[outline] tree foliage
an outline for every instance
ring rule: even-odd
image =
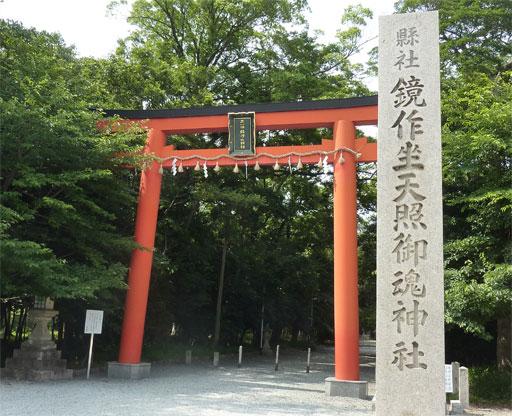
[[[56,297],[89,297],[101,290],[124,286],[127,254],[132,245],[120,220],[133,212],[134,191],[126,179],[128,175],[113,157],[115,152],[131,151],[140,139],[130,133],[116,135],[100,134],[95,126],[98,116],[88,109],[88,84],[83,82],[83,65],[70,48],[66,47],[59,36],[24,28],[20,24],[0,20],[0,131],[2,155],[1,174],[1,217],[0,230],[1,282],[2,296],[41,295]]]
[[[120,41],[118,49],[111,62],[110,81],[113,88],[121,93],[120,101],[122,105],[155,108],[208,104],[279,101],[315,98],[325,96],[339,97],[360,94],[366,91],[357,76],[362,69],[351,64],[347,58],[358,51],[357,44],[360,34],[357,27],[362,21],[361,13],[369,13],[368,9],[352,9],[345,23],[354,25],[344,31],[340,31],[340,43],[321,45],[307,33],[303,16],[307,3],[302,0],[281,0],[272,2],[255,0],[241,2],[212,0],[161,0],[155,1],[139,0],[134,3],[129,19],[135,28],[129,37]]]
[[[442,67],[446,76],[473,72],[495,74],[510,67],[512,55],[512,4],[507,0],[402,0],[397,3],[397,9],[402,12],[438,10],[440,15],[440,34]]]
[[[445,97],[444,112],[446,119],[444,126],[444,166],[446,211],[448,222],[446,237],[448,241],[445,248],[447,272],[447,322],[457,324],[467,331],[489,339],[489,334],[484,326],[491,320],[509,317],[512,297],[511,235],[510,222],[512,211],[511,173],[512,147],[508,137],[512,124],[512,91],[508,75],[504,74],[494,79],[481,74],[471,79],[461,78]]]

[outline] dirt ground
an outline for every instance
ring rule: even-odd
[[[242,368],[237,368],[237,355],[221,356],[220,367],[214,368],[209,361],[195,362],[191,365],[177,364],[153,363],[150,378],[142,380],[118,380],[108,379],[104,372],[95,373],[91,379],[77,378],[67,381],[55,381],[43,383],[31,382],[21,382],[3,379],[0,384],[1,401],[0,414],[4,416],[79,416],[92,415],[115,416],[232,416],[236,415],[251,416],[283,416],[300,415],[329,416],[353,416],[374,415],[373,403],[369,400],[335,397],[326,397],[324,379],[333,375],[332,349],[323,349],[312,353],[311,373],[306,374],[306,352],[283,350],[279,370],[275,371],[273,358],[256,354],[245,356]],[[510,409],[471,408],[468,414],[475,416],[512,416]],[[369,395],[373,396],[375,389],[374,364],[362,364],[361,377],[369,382]]]

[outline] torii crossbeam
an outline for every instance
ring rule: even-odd
[[[149,368],[147,364],[139,369],[141,357],[146,312],[162,179],[159,167],[170,168],[172,158],[181,158],[183,166],[195,166],[198,161],[212,167],[217,163],[221,166],[235,165],[238,161],[228,156],[228,149],[210,149],[176,150],[172,145],[166,145],[166,139],[168,135],[228,131],[228,112],[255,112],[256,130],[301,129],[325,127],[333,129],[333,140],[324,139],[320,145],[264,147],[256,147],[256,154],[267,153],[274,157],[262,156],[257,159],[260,165],[274,164],[277,156],[292,153],[313,153],[309,156],[300,156],[303,164],[318,163],[318,154],[325,153],[334,167],[334,304],[335,352],[335,376],[336,380],[359,381],[358,257],[357,250],[356,162],[375,162],[377,158],[376,144],[355,136],[355,127],[361,125],[377,125],[377,96],[355,98],[264,104],[255,104],[168,110],[105,110],[106,116],[118,115],[127,121],[142,122],[149,129],[145,152],[153,154],[157,159],[141,175],[139,198],[135,224],[135,240],[143,249],[135,249],[131,257],[118,363],[112,363],[112,372],[119,376],[134,378],[147,375]],[[291,155],[282,158],[277,162],[297,164],[299,157]],[[344,163],[336,163],[339,156],[337,149],[349,149],[353,152],[344,152]],[[248,165],[255,165],[256,158],[246,160]],[[241,156],[239,162],[247,159]],[[216,157],[216,161],[206,160]],[[198,157],[183,160],[191,156]]]

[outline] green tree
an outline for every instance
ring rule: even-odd
[[[397,9],[401,12],[409,12],[433,10],[438,10],[440,17],[440,49],[442,68],[445,76],[455,76],[462,73],[478,72],[482,73],[495,74],[508,68],[509,70],[512,56],[512,3],[507,0],[402,0],[397,3]]]
[[[120,42],[114,65],[119,74],[116,78],[126,90],[132,92],[127,102],[140,105],[144,103],[152,108],[189,105],[208,104],[222,100],[225,83],[234,83],[232,67],[236,67],[253,55],[261,37],[282,27],[282,23],[293,23],[302,20],[300,12],[304,9],[305,0],[280,0],[271,2],[256,0],[241,2],[218,0],[138,0],[133,4],[128,21],[137,28],[132,35]],[[141,87],[132,89],[137,82]]]
[[[444,151],[444,183],[446,228],[445,237],[447,322],[458,325],[466,331],[490,340],[486,325],[489,321],[497,321],[498,334],[497,359],[500,366],[510,366],[510,340],[512,289],[511,223],[512,207],[511,175],[512,149],[509,134],[512,124],[512,91],[509,74],[504,74],[494,79],[482,74],[478,76],[472,74],[471,78],[459,77],[444,95],[443,114],[446,120],[443,127]]]
[[[41,295],[62,298],[91,297],[102,290],[124,287],[127,255],[132,245],[124,219],[132,216],[135,190],[131,185],[129,172],[121,168],[123,160],[114,158],[115,153],[131,151],[141,145],[140,136],[129,132],[115,135],[99,133],[96,125],[99,115],[89,110],[89,87],[83,63],[76,58],[73,50],[65,46],[60,36],[25,28],[14,22],[0,20],[0,135],[2,155],[0,174],[1,196],[0,254],[2,279],[1,284],[2,296]]]
[[[308,3],[303,0],[281,0],[272,2],[256,0],[241,2],[229,0],[139,0],[134,3],[129,20],[135,27],[131,36],[120,41],[117,53],[111,58],[110,81],[112,88],[118,92],[118,100],[125,106],[145,106],[149,108],[176,107],[211,104],[279,101],[360,95],[366,91],[360,79],[362,68],[351,64],[348,58],[356,52],[360,33],[358,28],[369,14],[368,9],[351,9],[343,23],[351,26],[339,33],[340,43],[321,46],[313,37],[308,35],[303,16]]]

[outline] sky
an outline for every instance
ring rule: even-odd
[[[118,9],[115,16],[107,11],[107,5],[111,0],[0,0],[0,18],[16,20],[27,26],[51,32],[60,32],[67,45],[74,45],[80,56],[106,57],[115,50],[118,39],[127,36],[130,31],[130,25],[125,21],[130,8],[126,7]],[[369,24],[363,34],[364,39],[372,38],[377,35],[377,16],[392,13],[394,0],[309,0],[311,11],[308,17],[310,30],[322,30],[325,34],[319,39],[325,42],[334,41],[336,30],[340,28],[340,19],[344,9],[349,5],[358,3],[370,8],[374,13],[374,19]],[[367,44],[369,49],[376,44],[375,40]],[[357,60],[364,60],[365,56],[359,56]],[[130,4],[134,0],[128,0]]]

